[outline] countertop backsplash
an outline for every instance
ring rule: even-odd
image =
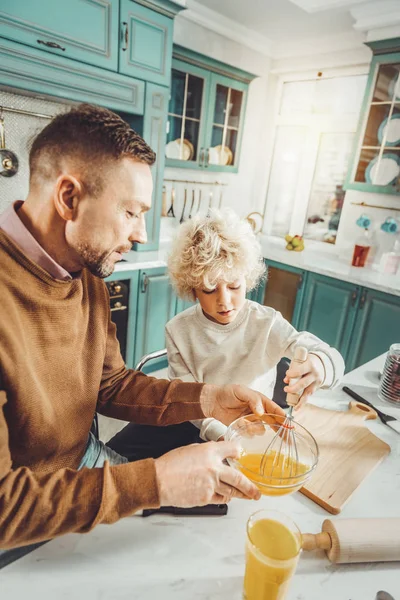
[[[0,105],[3,109],[6,147],[17,155],[19,163],[19,171],[12,177],[0,177],[0,214],[7,208],[9,204],[19,199],[25,199],[28,193],[29,173],[28,159],[30,145],[35,137],[46,125],[51,117],[61,112],[68,110],[68,105],[34,97],[0,91]],[[26,115],[7,111],[7,107],[36,114]],[[44,116],[39,117],[38,115],[48,115],[48,119]]]

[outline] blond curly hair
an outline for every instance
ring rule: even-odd
[[[213,209],[208,216],[198,215],[182,224],[179,229],[168,260],[168,268],[172,283],[179,297],[193,300],[193,289],[203,286],[208,289],[214,289],[220,280],[232,282],[241,277],[245,277],[247,291],[254,289],[265,275],[265,268],[260,245],[247,221],[241,219],[231,210],[226,209],[221,211]]]

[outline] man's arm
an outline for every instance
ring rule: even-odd
[[[114,323],[109,318],[107,342],[103,370],[98,399],[98,412],[104,415],[141,424],[166,425],[202,418],[204,415],[199,403],[201,394],[204,384],[198,383],[185,383],[179,380],[169,381],[147,376],[142,373],[127,369],[121,355],[118,341],[115,334],[116,330]]]
[[[150,459],[111,467],[107,462],[103,468],[75,470],[68,468],[45,474],[35,473],[25,466],[12,470],[12,460],[9,447],[8,427],[3,408],[6,403],[6,393],[0,390],[0,549],[6,549],[46,540],[69,532],[86,533],[101,523],[112,523],[143,508],[159,507],[159,493],[154,460]]]

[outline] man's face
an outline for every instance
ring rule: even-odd
[[[96,276],[104,278],[110,275],[114,270],[116,263],[121,260],[123,253],[129,251],[134,242],[145,243],[147,239],[145,220],[145,213],[150,209],[153,186],[150,167],[146,164],[135,161],[126,157],[117,162],[114,168],[106,170],[108,174],[104,176],[103,189],[96,197],[87,195],[80,198],[76,212],[76,218],[66,223],[65,233],[67,244],[75,253],[81,266],[87,268]]]

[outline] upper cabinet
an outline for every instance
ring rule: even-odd
[[[215,171],[225,171],[238,172],[241,138],[243,129],[248,85],[255,76],[179,47],[175,47],[174,56],[172,63],[171,92],[168,113],[166,156],[166,165],[170,166]]]
[[[374,52],[357,136],[357,142],[352,167],[349,172],[346,188],[374,192],[394,194],[400,194],[400,43],[400,39],[369,43]]]
[[[148,8],[139,5],[131,0],[121,0],[121,18],[120,63],[119,69],[121,73],[146,80],[168,87],[170,82],[173,32],[173,19],[163,14],[158,13]]]
[[[66,1],[42,0],[3,0],[0,4],[0,24],[2,37],[72,59],[108,69],[117,71],[118,63],[119,0],[70,0]]]

